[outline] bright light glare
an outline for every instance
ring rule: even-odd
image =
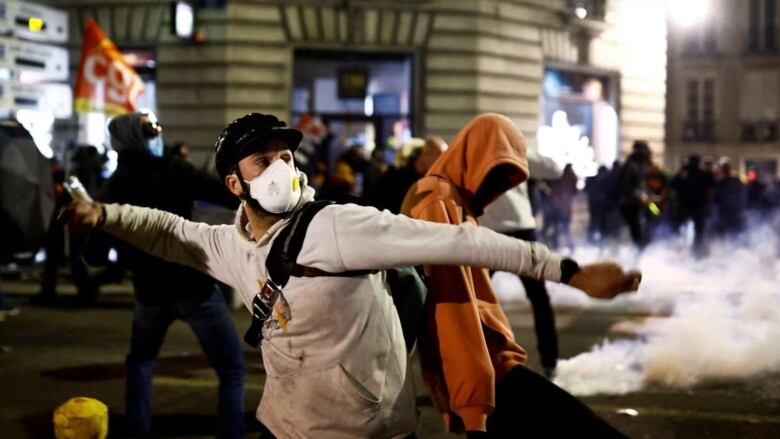
[[[372,116],[374,111],[374,105],[373,96],[369,95],[367,95],[364,100],[364,114],[367,116]]]
[[[705,21],[709,14],[710,4],[711,0],[671,0],[668,2],[669,8],[670,19],[677,25],[683,27],[693,27]]]
[[[572,164],[575,174],[582,180],[579,184],[584,184],[584,178],[595,175],[599,164],[594,161],[595,154],[589,138],[583,134],[583,127],[569,124],[567,112],[559,110],[553,114],[550,126],[543,126],[538,129],[537,134],[538,150],[541,155],[551,158],[562,168],[568,164]]]
[[[54,117],[51,113],[42,111],[34,110],[21,109],[16,112],[16,118],[19,123],[25,127],[32,137],[40,153],[45,157],[49,159],[53,157],[54,153],[51,147],[52,139],[53,141],[52,130],[54,122]]]
[[[80,128],[79,133],[79,143],[90,145],[97,147],[99,152],[103,153],[104,149],[103,145],[106,140],[107,127],[107,122],[105,114],[103,113],[92,112],[79,114],[79,124]]]
[[[159,123],[159,121],[156,115],[152,109],[143,107],[145,108],[139,108],[138,112],[147,115],[148,118],[151,123],[155,124]]]
[[[586,8],[582,7],[577,7],[575,10],[575,15],[580,19],[585,19],[587,16],[588,12]]]
[[[114,149],[110,149],[106,151],[106,160],[103,165],[101,172],[101,176],[106,179],[110,178],[112,174],[116,171],[118,164],[118,154]]]
[[[194,31],[194,12],[193,7],[189,3],[180,1],[176,3],[175,12],[175,25],[176,35],[182,38],[192,38]]]

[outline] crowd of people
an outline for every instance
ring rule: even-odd
[[[63,203],[63,216],[71,233],[89,231],[90,243],[103,234],[113,240],[123,267],[132,273],[136,300],[127,366],[126,409],[132,430],[141,436],[150,434],[149,388],[152,366],[168,325],[177,318],[191,325],[220,380],[218,437],[242,437],[240,416],[244,366],[236,352],[236,335],[212,281],[202,280],[195,270],[235,288],[254,319],[244,339],[252,346],[261,345],[267,378],[258,414],[265,437],[311,436],[315,431],[336,436],[414,437],[417,414],[407,365],[409,344],[418,346],[427,384],[449,430],[473,437],[501,437],[519,431],[516,416],[521,411],[532,421],[523,424],[522,431],[589,431],[601,437],[623,436],[576,399],[524,366],[527,353],[518,345],[491,286],[489,269],[513,272],[543,287],[543,280],[567,283],[591,296],[606,299],[638,288],[639,274],[625,272],[614,263],[580,265],[526,236],[529,226],[522,222],[517,233],[473,226],[488,208],[521,186],[530,213],[527,178],[550,163],[527,150],[522,134],[508,118],[491,114],[479,116],[462,129],[450,148],[441,138],[430,137],[400,151],[393,167],[382,162],[383,153],[365,157],[359,148],[347,148],[315,190],[292,158],[303,134],[270,115],[250,114],[229,124],[215,144],[218,181],[201,174],[173,154],[159,154],[159,125],[141,113],[115,117],[108,128],[120,159],[115,173],[102,184],[96,202],[80,200]],[[424,273],[428,293],[423,308],[411,316],[421,322],[410,338],[400,320],[409,321],[409,311],[394,306],[382,270],[415,265]],[[205,198],[228,205],[240,202],[235,225],[210,226],[190,221],[193,200]],[[297,253],[285,277],[285,259],[277,259],[277,236],[286,247],[297,242]],[[545,398],[531,401],[517,395],[530,387]],[[565,413],[569,423],[553,423],[552,413]],[[177,281],[197,278],[197,285],[184,288]],[[338,203],[313,203],[315,195]],[[294,233],[297,227],[308,227],[308,233]]]
[[[232,286],[252,315],[252,325],[243,340],[262,348],[267,380],[257,416],[263,427],[262,437],[311,437],[314,432],[332,436],[413,437],[417,418],[413,388],[407,369],[409,339],[416,341],[426,384],[449,432],[465,432],[468,437],[511,437],[522,432],[530,435],[624,437],[575,398],[551,383],[559,356],[555,321],[544,281],[566,283],[595,298],[607,299],[638,288],[640,275],[608,262],[581,266],[555,249],[574,251],[575,241],[571,231],[580,180],[570,164],[562,168],[530,147],[512,121],[495,113],[478,116],[461,129],[450,145],[437,136],[411,140],[389,165],[381,147],[367,156],[360,145],[352,145],[310,179],[295,166],[294,154],[304,135],[273,116],[251,113],[228,125],[215,144],[217,178],[197,169],[188,161],[189,148],[182,144],[161,148],[161,125],[147,114],[134,113],[114,118],[109,125],[112,149],[118,153],[118,167],[108,179],[101,179],[102,157],[85,147],[74,170],[98,201],[72,200],[60,189],[57,213],[46,246],[51,256],[44,269],[40,302],[56,301],[56,271],[62,251],[63,221],[69,225],[72,276],[84,298],[93,300],[101,283],[122,278],[125,269],[132,274],[135,300],[126,378],[126,413],[134,435],[151,435],[150,389],[153,365],[169,325],[178,318],[191,326],[220,380],[217,437],[243,437],[243,363],[240,342],[216,282]],[[748,211],[767,219],[777,207],[777,185],[759,177],[745,184],[725,161],[714,168],[695,155],[672,177],[653,161],[648,143],[637,141],[627,159],[586,179],[584,189],[590,214],[587,238],[595,244],[620,239],[624,228],[638,249],[693,222],[695,251],[704,255],[708,233],[732,237],[745,230]],[[491,270],[510,271],[520,276],[532,305],[543,377],[524,366],[528,355],[516,340],[491,284]],[[417,331],[410,338],[401,322],[410,317],[392,300],[383,269],[417,266],[428,290]],[[211,226],[191,221],[194,200],[207,200],[236,210],[235,224]],[[83,263],[94,252],[104,254],[108,246],[117,249],[120,262],[96,277],[87,275]],[[297,246],[293,260],[277,259],[277,237],[286,246]],[[64,173],[60,171],[54,185],[63,185]],[[299,226],[310,233],[294,233]]]
[[[726,157],[717,162],[705,161],[697,154],[690,155],[676,173],[669,172],[653,161],[650,149],[646,142],[638,141],[633,144],[632,152],[623,163],[616,162],[611,169],[601,166],[596,175],[586,179],[585,188],[589,214],[588,237],[591,242],[615,241],[620,239],[623,225],[628,229],[632,242],[641,249],[658,240],[692,232],[692,248],[696,255],[705,257],[710,239],[737,239],[752,225],[771,220],[780,207],[780,184],[775,176],[750,170],[742,177],[738,175]]]
[[[596,175],[580,178],[569,164],[552,173],[543,169],[533,172],[528,182],[520,186],[528,200],[529,218],[535,220],[533,227],[512,225],[516,230],[536,228],[536,220],[540,225],[537,238],[551,247],[570,252],[575,248],[572,220],[576,213],[580,196],[579,181],[584,180],[582,199],[587,206],[586,242],[596,245],[622,243],[628,238],[640,251],[655,241],[679,235],[692,235],[692,248],[697,255],[706,255],[709,239],[737,239],[749,226],[774,218],[780,207],[780,183],[774,175],[750,169],[741,177],[727,157],[710,162],[693,153],[676,172],[669,171],[653,160],[649,143],[640,140],[635,142],[629,155],[622,161],[615,161],[611,167],[599,166]],[[447,145],[439,136],[413,140],[399,153],[395,164],[389,165],[375,158],[383,155],[375,153],[368,159],[358,145],[350,148],[337,159],[333,175],[324,181],[322,192],[325,197],[343,202],[354,202],[398,213],[402,200],[411,184],[424,175],[439,155],[446,151]],[[503,233],[507,227],[494,223],[493,214],[481,222]],[[493,207],[506,213],[505,201]],[[528,150],[529,159],[538,153]],[[359,180],[364,183],[359,187],[354,183]]]

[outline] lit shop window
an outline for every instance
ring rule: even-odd
[[[548,68],[545,72],[543,87],[543,123],[537,134],[540,153],[553,159],[561,166],[571,163],[581,179],[595,174],[599,164],[610,166],[618,156],[618,144],[619,132],[618,119],[613,102],[617,91],[613,87],[615,79],[608,74],[598,75]]]

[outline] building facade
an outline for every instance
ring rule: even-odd
[[[780,59],[777,26],[779,15],[777,0],[713,0],[706,3],[708,9],[699,11],[694,20],[684,20],[685,11],[670,11],[669,36],[667,131],[668,164],[675,167],[680,165],[688,155],[696,153],[711,161],[729,158],[733,167],[743,173],[760,172],[777,175],[780,146],[778,142],[778,103],[780,99]]]
[[[585,136],[594,147],[598,161],[607,163],[627,150],[634,139],[647,139],[656,153],[664,152],[666,45],[664,2],[653,0],[243,0],[206,1],[197,11],[197,24],[204,37],[201,42],[177,39],[171,32],[171,3],[154,0],[117,1],[113,0],[53,0],[48,3],[70,11],[71,67],[76,74],[83,24],[88,16],[94,17],[121,50],[132,52],[154,98],[151,102],[166,127],[166,141],[187,141],[204,157],[220,131],[233,118],[252,111],[275,113],[288,121],[310,112],[349,132],[349,126],[370,124],[379,142],[396,131],[400,121],[413,136],[436,134],[450,139],[471,117],[483,112],[499,112],[513,119],[533,144],[541,127],[553,128],[545,138],[547,148]],[[343,81],[366,82],[363,93],[344,98]]]

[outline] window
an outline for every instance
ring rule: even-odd
[[[595,175],[597,168],[596,163],[611,164],[619,155],[619,135],[617,114],[615,107],[617,96],[617,75],[608,71],[596,72],[572,68],[549,66],[544,69],[542,102],[543,122],[537,133],[539,151],[552,158],[562,166],[571,161],[579,177]]]
[[[765,0],[764,26],[764,38],[765,46],[768,51],[776,51],[776,21],[775,0]]]
[[[694,121],[698,120],[699,110],[699,80],[689,80],[687,86],[687,90],[686,94],[687,98],[687,105],[688,121]]]
[[[682,34],[683,42],[683,49],[684,53],[689,55],[706,54],[711,54],[715,52],[717,47],[716,16],[714,11],[703,15],[701,21],[684,29]],[[679,0],[682,1],[690,1],[688,0]]]
[[[714,81],[711,79],[706,79],[703,84],[703,110],[702,108],[703,121],[708,122],[714,121]]]
[[[749,17],[748,50],[751,52],[776,52],[777,48],[776,0],[750,0]]]
[[[686,84],[686,119],[683,126],[683,134],[682,136],[684,141],[715,142],[716,113],[715,104],[715,83],[713,78],[707,78],[702,80],[698,79],[689,79]]]
[[[749,50],[754,51],[758,50],[760,43],[759,23],[760,11],[760,0],[750,0],[750,7],[749,30]]]
[[[711,22],[707,22],[700,27],[691,29],[687,31],[688,33],[685,38],[685,42],[684,49],[686,54],[709,54],[716,51],[716,35],[714,27]]]
[[[778,107],[776,98],[778,91],[778,72],[772,69],[748,71],[743,76],[740,92],[740,101],[741,141],[746,142],[761,142],[776,141],[778,137]]]
[[[716,36],[715,27],[710,23],[705,27],[704,32],[703,40],[704,51],[708,53],[713,53],[716,49]]]

